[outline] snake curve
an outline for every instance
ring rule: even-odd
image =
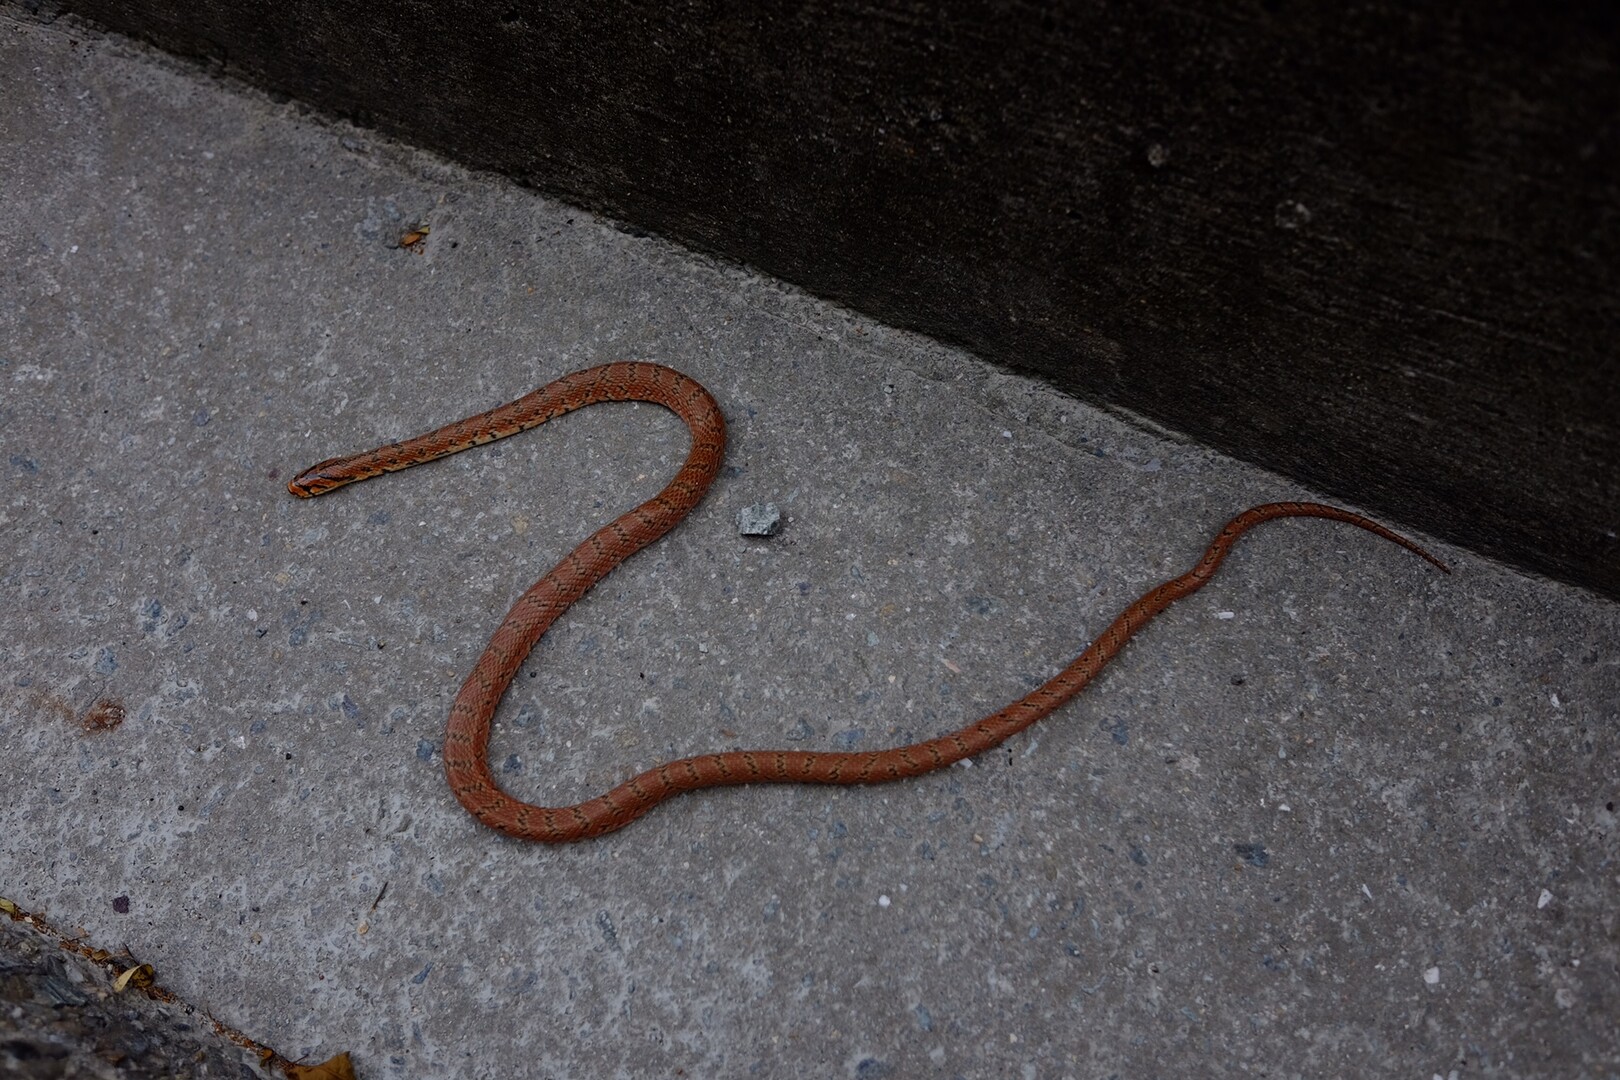
[[[691,430],[691,447],[684,465],[660,493],[589,536],[513,604],[458,692],[450,710],[444,745],[445,776],[457,800],[484,825],[516,838],[552,843],[582,840],[622,828],[673,795],[700,788],[755,783],[873,784],[922,775],[984,752],[1045,717],[1079,693],[1142,627],[1173,603],[1200,589],[1212,576],[1239,535],[1263,522],[1284,517],[1319,517],[1357,526],[1402,546],[1449,573],[1445,565],[1423,548],[1366,517],[1332,506],[1309,502],[1278,502],[1251,507],[1224,525],[1192,570],[1159,585],[1132,603],[1066,668],[1029,694],[961,729],[915,744],[870,752],[730,751],[671,760],[639,774],[603,794],[573,806],[541,807],[512,798],[497,785],[487,761],[492,720],[500,700],[534,645],[563,612],[626,558],[666,534],[700,502],[720,470],[725,446],[725,419],[713,397],[698,382],[668,367],[644,362],[615,362],[568,374],[515,401],[417,437],[315,465],[288,483],[290,493],[308,499],[353,482],[409,467],[523,431],[571,411],[599,402],[641,400],[671,409]]]

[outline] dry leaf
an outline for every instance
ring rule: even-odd
[[[143,963],[131,967],[122,972],[114,981],[113,986],[114,992],[122,992],[132,985],[141,988],[151,986],[155,977],[155,971],[151,964]]]
[[[87,731],[109,731],[115,729],[124,721],[126,714],[126,707],[120,702],[106,697],[94,703],[86,712],[80,721]]]
[[[293,1080],[357,1080],[348,1052],[343,1052],[318,1065],[311,1065],[290,1064],[286,1066],[288,1076]]]

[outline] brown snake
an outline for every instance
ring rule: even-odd
[[[1446,565],[1413,542],[1358,514],[1323,504],[1300,502],[1267,503],[1244,511],[1224,526],[1192,570],[1154,588],[1130,605],[1062,672],[1012,704],[959,730],[916,744],[870,752],[733,751],[690,757],[661,764],[592,799],[572,806],[548,808],[517,801],[498,787],[486,762],[492,719],[503,694],[537,641],[563,612],[620,563],[673,528],[700,502],[722,465],[726,423],[713,397],[698,383],[668,367],[620,361],[569,374],[513,402],[406,441],[322,462],[290,482],[289,491],[305,499],[386,472],[396,471],[520,432],[597,401],[646,401],[673,410],[691,429],[691,448],[685,464],[662,492],[591,535],[514,603],[460,689],[451,708],[444,747],[445,770],[450,787],[463,806],[485,825],[514,837],[545,842],[573,842],[619,829],[675,794],[700,788],[751,783],[871,784],[892,781],[937,770],[990,749],[1059,708],[1085,687],[1136,632],[1172,603],[1198,590],[1210,579],[1239,535],[1261,522],[1284,517],[1322,517],[1358,526],[1412,551],[1448,573]]]

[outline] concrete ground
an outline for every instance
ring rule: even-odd
[[[1022,694],[1062,666],[1130,600],[1190,565],[1221,521],[1250,504],[1313,494],[930,343],[442,161],[275,103],[65,22],[42,24],[0,17],[0,759],[5,896],[110,949],[126,946],[183,998],[295,1059],[352,1051],[363,1077],[595,1077],[1620,1076],[1619,608],[1450,549],[1451,577],[1372,535],[1324,521],[1280,521],[1243,540],[1213,585],[1164,614],[1076,703],[971,765],[885,788],[733,788],[686,795],[611,837],[557,849],[507,841],[464,814],[441,778],[447,702],[511,599],[596,525],[658,489],[685,452],[684,430],[655,406],[596,407],[502,444],[305,503],[283,487],[301,467],[493,406],[566,371],[614,358],[659,359],[705,382],[732,425],[727,470],[691,520],[616,572],[546,637],[503,705],[492,760],[510,790],[532,800],[576,801],[667,757],[729,747],[878,748],[950,730]],[[737,512],[769,500],[787,516],[774,540],[739,537]]]

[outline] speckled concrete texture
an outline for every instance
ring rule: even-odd
[[[913,337],[409,150],[211,81],[116,41],[0,15],[0,769],[5,896],[154,964],[165,986],[290,1057],[320,1060],[347,1048],[366,1077],[595,1077],[1620,1076],[1619,609],[1449,549],[1450,578],[1378,538],[1326,522],[1277,522],[1244,540],[1214,583],[1145,632],[1075,704],[972,765],[887,788],[739,788],[687,795],[608,839],[555,849],[515,843],[479,828],[445,789],[439,750],[448,701],[511,599],[589,530],[660,487],[686,450],[675,418],[651,406],[600,406],[481,451],[304,503],[283,488],[298,468],[487,408],[568,370],[618,357],[663,360],[709,385],[732,425],[727,471],[691,520],[611,576],[541,643],[502,708],[492,761],[509,789],[533,800],[575,801],[666,757],[728,747],[874,748],[946,731],[1014,698],[1057,670],[1137,594],[1188,567],[1222,520],[1251,503],[1311,494]],[[739,537],[737,512],[772,501],[785,520],[774,539]]]

